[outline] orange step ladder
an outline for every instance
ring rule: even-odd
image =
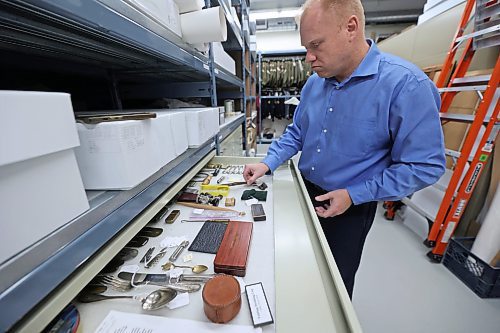
[[[427,240],[423,243],[434,248],[427,255],[434,262],[440,262],[446,249],[449,240],[453,234],[468,203],[480,176],[491,154],[499,129],[499,102],[500,58],[497,54],[497,60],[492,74],[469,77],[464,77],[477,50],[482,48],[493,47],[500,44],[500,0],[468,0],[458,29],[438,80],[437,85],[442,93],[441,120],[446,121],[468,122],[470,126],[461,150],[453,154],[458,160],[445,193],[435,220],[431,227]],[[456,94],[462,91],[477,91],[482,98],[474,116],[451,114],[447,112]],[[464,42],[466,43],[463,53],[445,88],[445,81],[451,71],[458,47]],[[475,5],[475,29],[471,34],[463,35],[469,20]],[[462,176],[469,161],[470,165],[464,177]],[[475,142],[479,142],[475,153],[473,150]],[[471,152],[474,154],[470,161]]]
[[[440,114],[442,122],[461,122],[470,124],[461,150],[457,152],[446,149],[446,154],[458,159],[448,184],[443,190],[444,194],[440,204],[439,209],[435,215],[425,212],[417,207],[410,206],[429,221],[429,234],[424,244],[433,249],[426,255],[434,262],[440,262],[446,249],[449,240],[453,234],[470,199],[471,195],[490,156],[499,130],[499,100],[500,58],[498,54],[495,66],[491,75],[465,76],[475,54],[476,50],[500,45],[500,0],[468,0],[466,5],[456,33],[436,84],[442,94],[442,102]],[[481,99],[474,115],[452,114],[448,112],[454,97],[461,91],[476,91]],[[402,204],[386,202],[383,207],[388,207],[385,215],[388,220],[394,219],[395,212]],[[464,35],[466,28],[469,23],[474,7],[475,7],[473,32]],[[458,49],[462,44],[466,45],[456,67],[453,67]],[[407,197],[401,201],[406,205],[411,205],[411,200]]]

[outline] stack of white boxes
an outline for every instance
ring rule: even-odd
[[[205,143],[219,132],[219,109],[216,107],[208,107],[206,108],[191,108],[170,110],[177,112],[184,112],[186,117],[186,127],[188,139],[188,144],[190,148],[195,148]]]
[[[160,169],[162,165],[160,155],[154,144],[156,141],[153,134],[152,120],[147,120],[134,120],[98,123],[99,124],[78,124],[78,133],[80,137],[81,146],[75,150],[78,162],[80,167],[85,188],[89,190],[112,190],[131,189]]]
[[[97,0],[117,12],[135,22],[159,34],[168,39],[172,39],[172,33],[178,37],[182,38],[179,9],[177,3],[173,0],[164,0],[160,1],[154,0],[123,0],[119,1],[115,0]]]
[[[60,228],[89,208],[73,149],[79,145],[74,116],[70,96],[64,93],[27,92],[23,91],[0,91],[0,118],[0,190],[0,264],[11,257]]]
[[[139,110],[143,112],[156,112],[156,118],[141,120],[135,120],[107,122],[96,124],[77,124],[81,145],[76,151],[77,160],[80,167],[85,188],[89,190],[120,190],[133,188],[149,177],[171,161],[186,151],[188,147],[195,148],[203,144],[219,132],[219,108],[186,108],[182,109]]]

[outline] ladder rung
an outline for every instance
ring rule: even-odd
[[[491,27],[478,31],[459,37],[454,41],[457,43],[459,43],[470,38],[474,38],[480,36],[490,33],[495,32],[500,30],[500,24]]]
[[[487,89],[487,85],[480,85],[476,86],[464,86],[454,87],[440,88],[438,89],[440,93],[445,92],[452,92],[471,91],[484,91]]]
[[[497,2],[497,3],[487,6],[479,4],[478,5],[476,11],[475,17],[477,22],[482,21],[488,18],[493,17],[498,14],[500,13],[500,2]]]
[[[494,35],[487,36],[483,36],[479,38],[475,38],[474,41],[473,46],[474,50],[477,50],[485,48],[489,48],[498,45],[500,45],[500,37],[499,33]]]
[[[445,153],[448,157],[449,156],[456,158],[459,158],[461,155],[462,154],[458,151],[456,151],[449,149],[445,149]],[[472,154],[467,161],[472,162],[473,158]]]
[[[496,25],[500,24],[500,18],[496,18],[485,22],[477,23],[476,22],[475,30],[479,31]]]
[[[479,76],[471,76],[467,77],[457,78],[453,80],[453,84],[461,84],[472,83],[485,82],[489,82],[491,75],[481,75]]]
[[[439,113],[441,120],[446,120],[458,122],[471,123],[475,120],[475,115],[462,114],[446,113]],[[483,124],[487,125],[489,121],[483,121]],[[495,125],[499,125],[499,122],[496,122]],[[486,118],[489,119],[489,117]]]

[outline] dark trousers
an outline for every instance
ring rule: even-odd
[[[334,217],[326,218],[318,217],[327,240],[351,300],[353,291],[355,276],[360,263],[362,252],[366,237],[372,225],[375,215],[377,207],[377,202],[369,202],[358,205],[352,205],[347,211],[340,215]],[[304,179],[309,195],[315,207],[330,203],[328,201],[318,202],[314,198],[327,192],[318,186]]]

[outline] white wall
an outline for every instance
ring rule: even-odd
[[[304,49],[301,45],[299,30],[295,31],[283,31],[277,32],[257,31],[256,35],[257,43],[257,51],[267,52],[268,51],[286,51]],[[397,34],[409,26],[409,24],[399,24],[397,25],[368,25],[365,30],[366,37],[371,38],[376,40],[379,35],[388,35]]]
[[[304,49],[301,45],[299,31],[262,32],[263,31],[257,31],[256,35],[257,43],[257,51],[265,52],[268,51],[286,51]]]

